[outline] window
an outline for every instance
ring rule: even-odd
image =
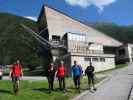
[[[131,53],[133,53],[133,48],[131,48]]]
[[[60,41],[60,36],[54,35],[52,35],[52,40],[56,41]]]
[[[91,59],[92,58],[87,57],[83,59],[85,59],[85,61],[89,61],[90,63]]]
[[[100,62],[105,62],[105,58],[100,58]]]
[[[125,55],[125,49],[121,49],[118,51],[120,56],[123,55],[121,56]]]
[[[98,58],[92,58],[92,61],[98,62]]]
[[[85,39],[86,35],[82,33],[71,33],[70,35],[69,33],[69,38],[70,40],[81,41],[85,41]]]

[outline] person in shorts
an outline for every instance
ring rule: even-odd
[[[54,83],[54,81],[56,69],[53,63],[50,63],[49,67],[48,68],[48,72],[46,73],[48,73],[47,77],[49,86],[49,93],[51,93],[51,89],[53,92],[54,88],[53,90],[54,85],[53,87]]]
[[[56,71],[59,82],[59,89],[64,92],[66,91],[65,84],[65,68],[63,60],[62,62],[61,60],[59,66],[58,64],[57,73]]]
[[[74,65],[72,67],[72,74],[75,87],[75,88],[80,90],[80,79],[82,75],[82,71],[83,73],[82,68],[81,66],[77,64],[77,61],[74,61]]]
[[[91,61],[89,67],[88,65],[85,71],[86,76],[87,74],[88,79],[89,91],[91,88],[91,84],[92,82],[93,90],[96,90],[94,82],[94,69],[95,71],[94,66],[93,67]]]
[[[23,75],[22,66],[22,64],[21,64],[19,59],[17,59],[15,64],[12,65],[9,76],[11,77],[13,85],[13,92],[16,94],[18,94],[19,88],[20,77],[24,76]]]

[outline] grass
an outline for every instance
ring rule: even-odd
[[[128,64],[120,64],[116,65],[115,69],[123,68],[128,66]]]
[[[66,93],[62,93],[62,92],[58,90],[58,83],[56,80],[54,85],[55,87],[55,91],[50,94],[48,92],[48,84],[46,80],[42,81],[23,81],[22,79],[21,84],[20,90],[21,88],[19,95],[17,96],[13,95],[12,92],[12,86],[11,81],[5,81],[1,80],[0,83],[1,87],[0,85],[0,100],[30,100],[28,99],[35,100],[63,100],[61,99],[66,100],[68,100],[79,94],[77,90],[74,89],[73,81],[72,78],[66,78],[66,83],[67,91]],[[81,78],[81,92],[82,92],[88,89],[87,81],[87,77],[85,76]],[[122,65],[117,65],[115,69],[113,69],[105,71],[99,72],[102,73],[108,73],[116,69],[118,69],[123,68],[127,66],[127,64],[120,64]],[[95,84],[96,83],[97,83],[104,79],[106,77],[101,77],[103,78],[96,78]]]
[[[20,90],[20,91],[19,95],[16,96],[12,94],[12,86],[11,81],[1,81],[0,84],[1,85],[0,88],[0,100],[63,100],[61,99],[66,100],[68,100],[78,94],[79,94],[77,90],[74,89],[74,87],[73,82],[71,78],[67,78],[69,79],[66,79],[67,87],[67,92],[65,93],[60,92],[62,91],[57,90],[58,86],[58,82],[56,80],[55,85],[55,91],[50,94],[48,92],[48,85],[46,80],[42,81],[21,81]],[[81,87],[81,92],[84,92],[82,91],[87,90],[87,79],[88,78],[84,77],[80,80],[82,80]],[[96,79],[96,83],[97,83],[103,79],[103,78],[99,79]]]
[[[114,67],[116,68],[111,69],[98,72],[96,72],[96,74],[103,73],[103,74],[106,73],[110,72],[114,70],[120,69],[128,66],[128,64],[119,64]]]

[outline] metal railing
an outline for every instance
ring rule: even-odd
[[[58,46],[61,47],[67,48],[67,42],[64,40],[49,40],[50,44],[55,47],[55,46],[58,47]]]
[[[101,50],[82,50],[74,49],[70,49],[70,52],[74,53],[78,53],[89,54],[103,54],[103,51]]]

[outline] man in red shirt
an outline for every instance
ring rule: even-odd
[[[22,66],[20,63],[20,61],[21,60],[17,59],[16,63],[12,65],[11,70],[9,76],[12,78],[13,88],[14,93],[17,94],[19,89],[19,85],[20,77],[24,76],[23,75]]]
[[[62,60],[57,69],[57,75],[59,82],[59,89],[64,91],[62,92],[65,92],[65,67],[63,62]]]

